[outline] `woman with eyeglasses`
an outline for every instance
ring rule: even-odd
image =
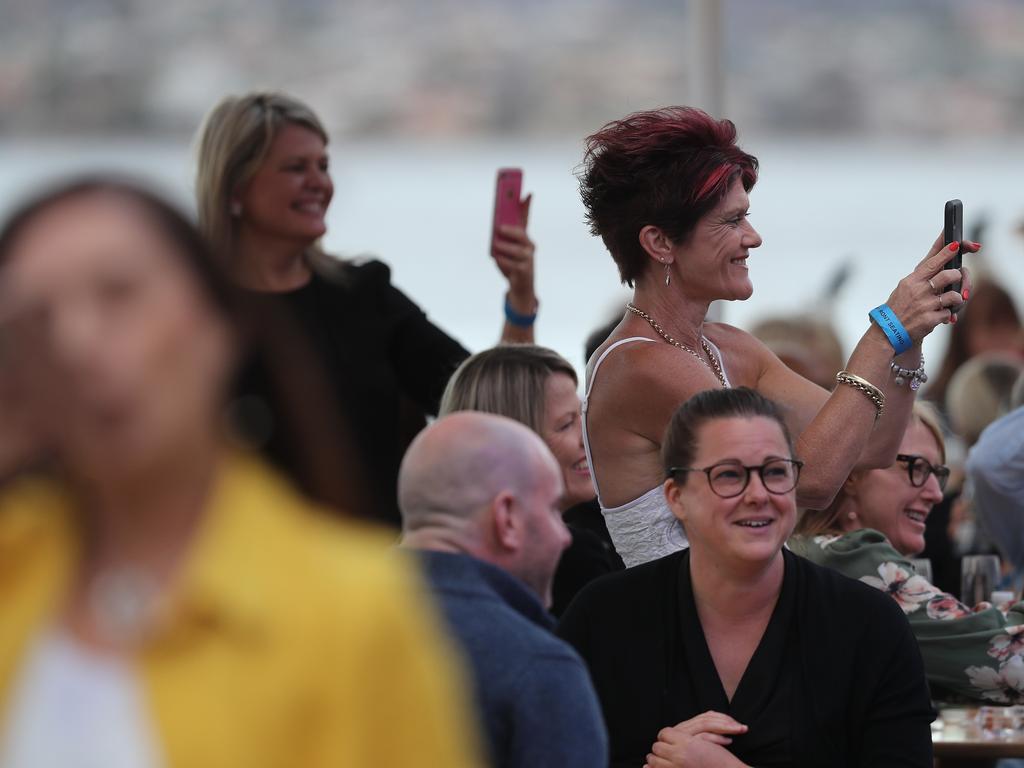
[[[932,692],[936,699],[948,698],[950,694],[975,700],[1013,704],[1024,703],[1024,604],[1014,604],[1006,614],[985,602],[970,608],[917,573],[911,559],[923,550],[925,522],[933,506],[940,501],[950,472],[945,463],[945,447],[941,430],[932,407],[918,401],[901,444],[896,462],[888,468],[853,472],[828,510],[805,512],[788,547],[812,561],[870,585],[890,595],[906,615],[920,647]]]
[[[593,582],[582,590],[561,621],[559,633],[572,643],[588,664],[609,730],[612,766],[658,768],[764,766],[932,766],[930,722],[933,717],[919,651],[900,609],[880,592],[799,557],[782,547],[796,523],[796,489],[802,463],[794,457],[791,437],[775,403],[746,387],[705,391],[692,397],[674,413],[662,444],[665,499],[690,536],[689,548]]]

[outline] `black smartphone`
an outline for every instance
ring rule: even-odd
[[[945,202],[944,219],[944,247],[955,241],[959,244],[955,255],[945,264],[944,269],[962,269],[962,263],[963,205],[959,198]],[[958,281],[950,286],[949,290],[959,292],[962,284]],[[959,307],[952,310],[957,311]]]

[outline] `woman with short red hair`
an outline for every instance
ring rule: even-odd
[[[870,312],[871,321],[831,394],[790,370],[756,338],[727,324],[704,322],[709,305],[716,300],[747,300],[753,292],[746,261],[762,240],[748,219],[749,193],[757,180],[758,160],[737,146],[735,124],[685,106],[636,113],[608,124],[588,138],[579,184],[593,234],[601,236],[617,265],[623,282],[635,290],[622,320],[589,363],[583,408],[586,444],[593,477],[610,534],[628,567],[686,547],[686,535],[664,502],[659,454],[663,432],[676,407],[695,393],[714,387],[750,386],[781,405],[797,441],[797,452],[809,459],[798,489],[798,504],[812,509],[827,506],[853,468],[890,466],[905,429],[917,387],[924,381],[921,340],[940,323],[956,322],[953,310],[966,300],[970,285],[966,272],[943,269],[958,248],[972,253],[981,246],[967,241],[945,249],[940,236],[914,271],[898,283],[886,302]],[[962,293],[953,288],[963,280]]]

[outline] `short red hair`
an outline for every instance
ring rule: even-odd
[[[699,219],[723,200],[734,179],[739,178],[748,192],[757,180],[758,159],[737,147],[735,125],[729,120],[716,120],[697,108],[675,106],[635,113],[610,123],[586,139],[586,150],[579,176],[581,195],[592,234],[601,236],[619,269],[622,281],[631,286],[648,266],[649,259],[639,242],[639,232],[646,225],[656,226],[675,242],[684,241],[692,232]]]

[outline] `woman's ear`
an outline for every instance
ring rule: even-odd
[[[841,491],[847,498],[854,499],[858,499],[859,495],[859,488],[864,476],[864,470],[854,470],[848,477],[842,486]]]
[[[227,196],[228,213],[233,218],[239,218],[243,212],[243,205],[242,200],[245,189],[243,183],[237,183]]]
[[[864,477],[864,471],[858,470],[851,473],[843,485],[840,492],[843,496],[836,515],[835,521],[842,530],[857,530],[864,524],[859,518],[860,503],[859,498],[859,491],[860,483]]]
[[[661,264],[670,264],[674,262],[673,243],[661,229],[653,225],[646,225],[640,231],[638,237],[640,245],[650,257]]]
[[[670,508],[677,519],[681,522],[685,524],[687,511],[685,503],[683,501],[682,487],[672,478],[668,478],[663,485],[663,492]]]

